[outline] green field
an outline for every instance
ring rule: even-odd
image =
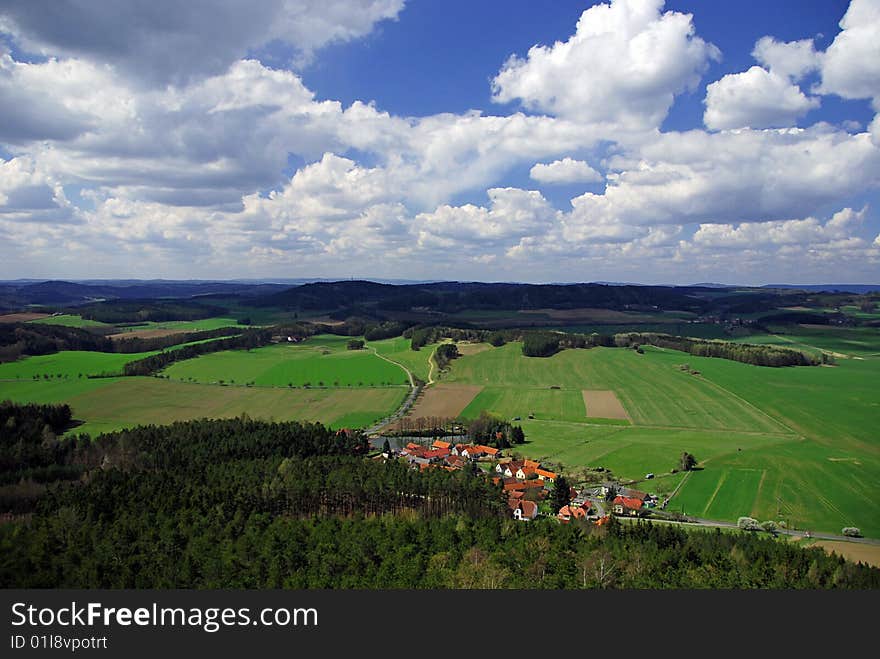
[[[580,396],[583,389],[613,390],[636,425],[765,432],[791,432],[787,428],[754,406],[721,389],[705,379],[682,372],[677,366],[690,360],[690,356],[674,353],[665,354],[648,348],[642,356],[631,350],[596,348],[588,350],[566,350],[548,358],[522,357],[520,342],[511,344],[457,360],[447,381],[513,389],[524,404],[534,389],[545,389],[543,399],[549,400],[567,390]],[[514,405],[520,415],[528,410],[519,405]],[[469,410],[470,414],[478,413],[479,409],[474,407]],[[550,390],[550,386],[558,386],[561,390]]]
[[[112,327],[109,324],[98,321],[84,319],[78,315],[65,314],[54,316],[28,321],[32,323],[56,325],[79,328],[94,327]]]
[[[570,421],[586,421],[586,413],[582,393],[574,390],[531,389],[507,387],[485,387],[461,413],[462,418],[476,418],[483,410],[504,418],[512,418],[518,416],[525,418],[531,413],[536,419]]]
[[[125,364],[157,353],[155,352],[133,353],[129,354],[82,351],[63,351],[53,354],[27,357],[17,361],[0,364],[0,380],[17,380],[72,378],[84,378],[90,375],[121,375]]]
[[[367,342],[368,347],[376,350],[376,352],[393,361],[401,364],[411,371],[415,377],[427,382],[430,368],[429,359],[436,347],[435,344],[424,345],[418,352],[411,349],[411,340],[401,337]]]
[[[444,381],[484,385],[484,389],[462,413],[471,418],[484,409],[508,418],[521,415],[528,442],[519,449],[523,454],[559,465],[575,475],[583,467],[604,466],[623,479],[641,480],[650,471],[658,478],[641,483],[647,489],[667,494],[677,486],[682,474],[670,474],[683,450],[696,455],[702,468],[688,475],[669,508],[708,518],[733,521],[744,515],[784,521],[791,526],[838,533],[843,526],[857,526],[870,537],[880,537],[880,504],[877,499],[880,471],[880,333],[866,328],[820,329],[798,327],[795,339],[806,345],[843,354],[834,367],[765,368],[645,346],[643,355],[620,349],[567,350],[548,358],[523,358],[518,342],[455,360]],[[622,427],[587,418],[574,403],[582,389],[612,389],[632,418],[632,426]],[[748,338],[753,342],[792,344],[787,340],[768,335]],[[684,363],[701,373],[692,376],[678,368]]]
[[[368,425],[394,411],[401,403],[406,393],[406,388],[344,389],[327,390],[275,389],[252,387],[226,387],[176,382],[147,377],[127,377],[95,380],[78,380],[63,382],[0,382],[0,399],[9,399],[21,402],[67,403],[71,406],[75,419],[86,422],[72,431],[94,434],[142,424],[160,424],[205,417],[218,418],[238,416],[245,413],[254,418],[270,420],[298,420],[318,421],[336,427],[360,427]]]
[[[378,357],[369,350],[347,350],[346,345],[350,338],[322,334],[300,344],[278,344],[252,350],[238,350],[213,353],[173,364],[164,371],[164,375],[173,380],[190,382],[243,384],[248,383],[265,387],[309,386],[318,387],[371,387],[408,385],[408,378],[401,368]]]
[[[147,322],[130,325],[122,324],[117,326],[116,333],[121,333],[146,330],[171,330],[185,332],[190,332],[210,330],[228,327],[233,327],[237,326],[237,320],[233,318],[223,317],[210,318],[190,321],[183,321]]]

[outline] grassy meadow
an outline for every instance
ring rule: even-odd
[[[408,385],[408,378],[400,367],[378,357],[369,350],[347,350],[346,345],[351,338],[320,334],[300,344],[278,344],[250,350],[234,350],[208,354],[196,359],[176,362],[162,373],[172,380],[212,384],[216,383],[239,384],[251,383],[259,387],[301,387],[307,385],[315,387],[375,387]]]
[[[406,388],[342,389],[316,390],[245,387],[226,387],[176,382],[150,377],[115,378],[67,381],[0,383],[0,399],[11,399],[19,402],[66,403],[70,405],[75,418],[85,423],[73,429],[74,433],[86,432],[92,435],[142,424],[161,424],[206,417],[223,418],[238,416],[245,413],[254,418],[270,420],[295,420],[318,421],[334,427],[359,427],[369,425],[397,409],[406,394]]]

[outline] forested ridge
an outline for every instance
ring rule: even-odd
[[[20,515],[0,525],[0,583],[3,587],[138,588],[687,588],[880,588],[880,570],[748,533],[690,532],[654,525],[561,525],[553,518],[524,523],[509,518],[498,486],[479,474],[441,470],[413,471],[403,464],[367,459],[365,438],[357,431],[331,431],[320,424],[261,422],[240,418],[141,427],[91,438],[63,439],[55,459],[81,471],[79,479],[50,481],[34,503],[33,515]],[[16,458],[16,445],[43,446],[39,435],[51,419],[62,425],[68,412],[43,406],[3,405],[4,472],[24,469],[28,460],[43,461],[48,452],[35,457],[26,451]]]

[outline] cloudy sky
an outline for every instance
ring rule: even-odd
[[[880,0],[746,0],[722,3],[688,0],[616,0],[609,3],[445,0],[188,0],[0,0],[0,277],[116,278],[365,277],[472,280],[775,283],[880,283]]]

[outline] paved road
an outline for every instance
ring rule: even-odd
[[[831,534],[811,531],[808,536],[806,531],[786,529],[777,529],[777,533],[800,538],[807,538],[825,540],[843,541],[874,545],[880,545],[880,539],[870,538],[856,538],[848,536]],[[689,517],[690,522],[681,522],[674,520],[662,520],[671,523],[676,523],[694,526],[703,526],[727,528],[738,528],[737,524],[724,521],[699,518]]]
[[[411,371],[404,365],[378,353],[375,348],[368,347],[376,356],[403,369],[407,375],[410,385],[410,389],[409,393],[401,405],[393,414],[370,427],[363,430],[367,436],[376,434],[383,428],[404,416],[410,409],[419,393],[420,388],[416,386],[414,377]]]

